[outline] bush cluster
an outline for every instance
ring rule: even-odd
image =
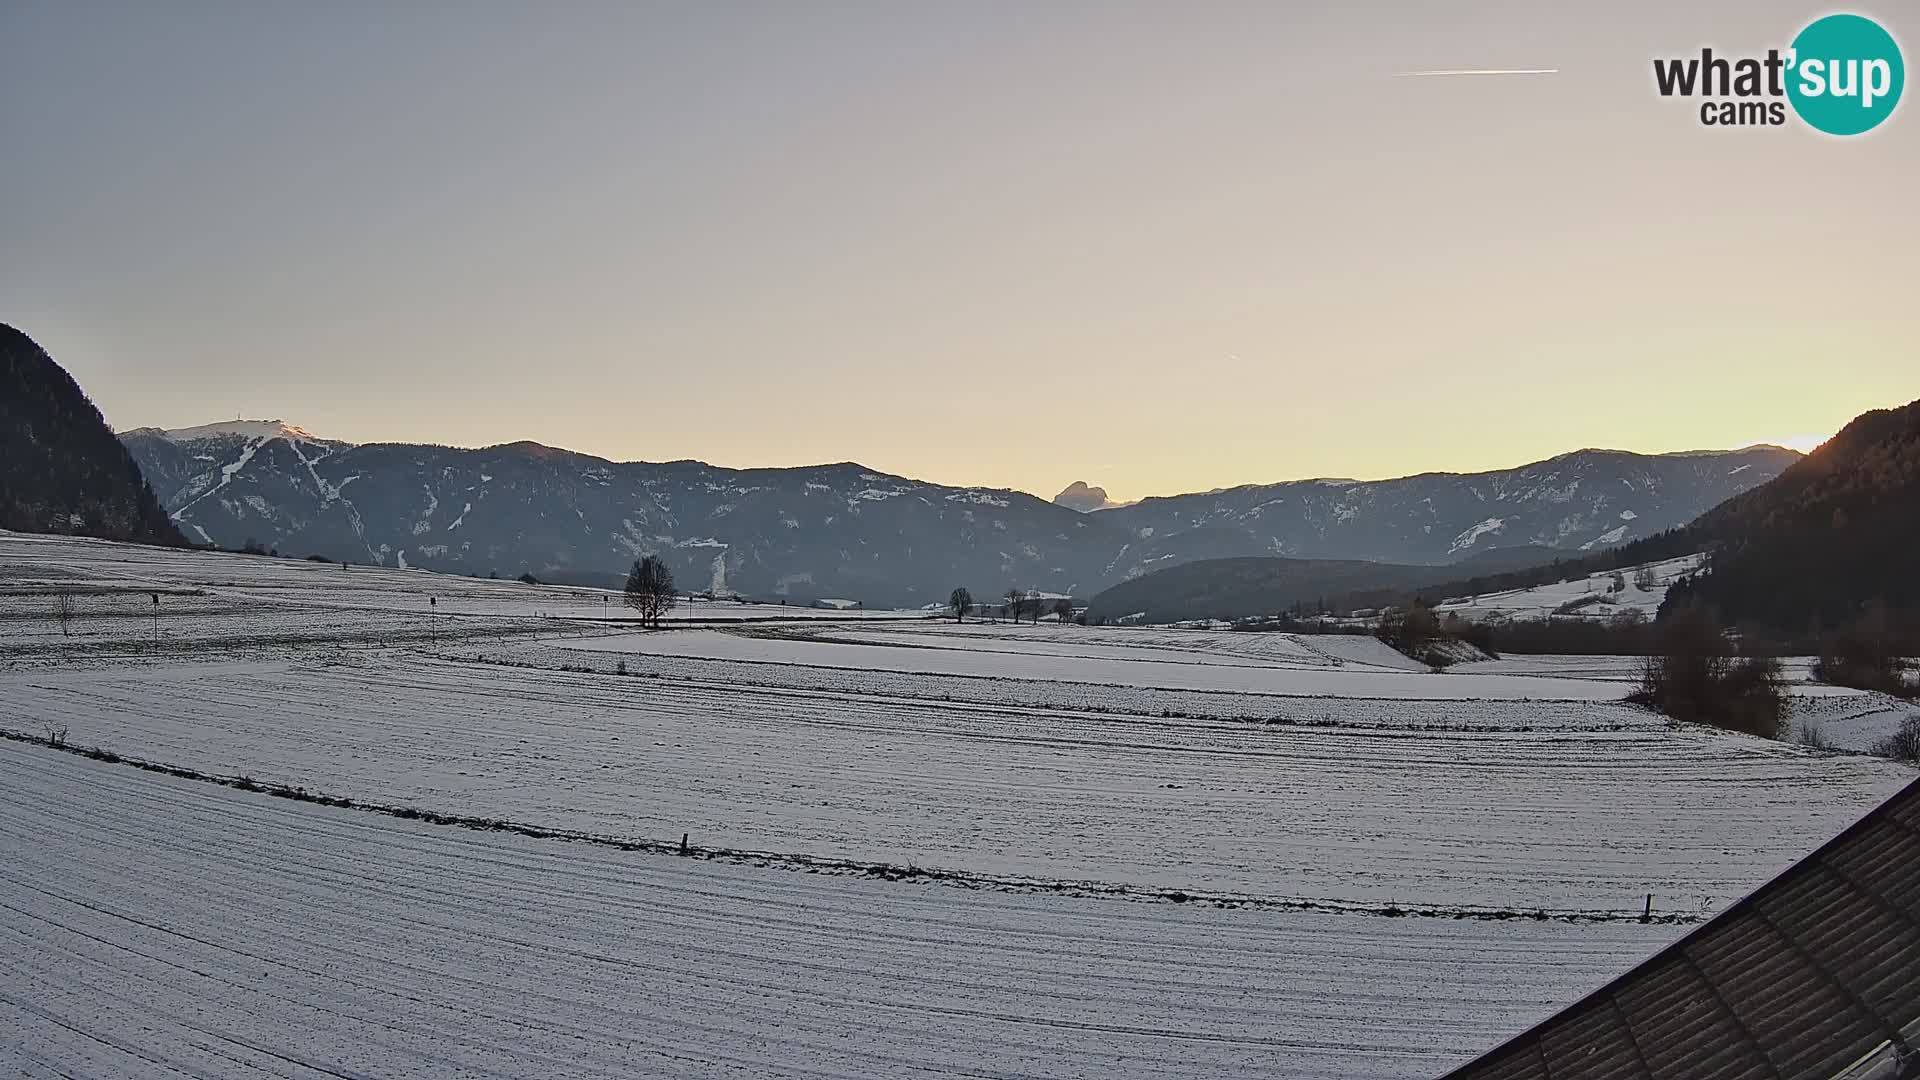
[[[1787,694],[1781,679],[1779,662],[1772,657],[1735,656],[1729,640],[1710,612],[1698,606],[1675,611],[1655,625],[1655,651],[1645,662],[1640,682],[1628,700],[1654,708],[1675,719],[1776,739],[1781,737],[1787,714]]]

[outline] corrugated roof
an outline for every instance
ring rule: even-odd
[[[1914,782],[1802,861],[1684,938],[1572,1006],[1444,1078],[1450,1080],[1795,1080],[1802,1078],[1869,1080],[1920,1077],[1920,781]]]

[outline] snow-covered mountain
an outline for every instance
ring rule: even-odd
[[[735,470],[695,462],[621,463],[526,442],[476,449],[404,444],[354,444],[322,438],[279,421],[238,421],[188,429],[128,431],[122,438],[159,497],[191,539],[237,548],[249,540],[288,553],[464,573],[534,574],[547,580],[614,582],[639,554],[660,554],[684,586],[773,598],[857,597],[872,605],[940,602],[955,585],[986,597],[1012,585],[1086,597],[1111,584],[1179,562],[1226,555],[1269,554],[1442,564],[1492,548],[1537,543],[1568,550],[1616,543],[1685,522],[1726,496],[1769,479],[1797,455],[1777,448],[1661,457],[1585,451],[1512,471],[1362,483],[1310,481],[1168,498],[1087,514],[1016,491],[938,486],[846,463],[795,468]]]
[[[286,553],[467,573],[516,575],[526,570],[546,580],[615,581],[638,555],[657,553],[669,561],[681,586],[773,598],[857,597],[871,603],[941,602],[956,584],[987,589],[1002,582],[1088,584],[1086,551],[1103,549],[1087,535],[1104,531],[1074,511],[1013,491],[945,487],[884,474],[850,463],[799,468],[734,470],[693,462],[621,463],[526,442],[476,449],[394,444],[355,445],[320,438],[276,421],[251,421],[175,431],[139,428],[123,439],[190,538],[235,548],[250,540]]]
[[[1120,525],[1132,536],[1123,563],[1142,563],[1154,568],[1199,558],[1260,555],[1426,564],[1452,563],[1496,548],[1539,546],[1565,551],[1588,551],[1620,544],[1685,524],[1723,500],[1772,479],[1801,455],[1774,445],[1736,450],[1647,455],[1605,450],[1580,450],[1514,469],[1471,474],[1433,473],[1380,481],[1306,480],[1152,499],[1093,514],[1096,519]]]

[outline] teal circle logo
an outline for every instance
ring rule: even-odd
[[[1904,62],[1897,43],[1885,29],[1872,19],[1852,14],[1836,14],[1820,18],[1803,29],[1793,41],[1787,88],[1788,99],[1801,119],[1819,131],[1838,136],[1858,135],[1874,128],[1886,120],[1897,106],[1904,86]]]

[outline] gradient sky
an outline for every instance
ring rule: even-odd
[[[617,458],[771,465],[850,460],[921,478],[1052,492],[1080,478],[1127,497],[1320,475],[1364,477],[1503,467],[1588,445],[1659,451],[1830,433],[1856,413],[1920,397],[1920,101],[1862,139],[1830,140],[1802,127],[1714,130],[1652,88],[1652,57],[1780,48],[1824,6],[1756,0],[1703,3],[823,3],[182,3],[0,2],[0,317],[39,339],[122,428],[275,416],[337,438],[479,445],[526,438]],[[1853,9],[1881,17],[1916,58],[1920,8],[1905,3]],[[1442,68],[1559,68],[1553,75],[1400,79],[1396,72]]]

